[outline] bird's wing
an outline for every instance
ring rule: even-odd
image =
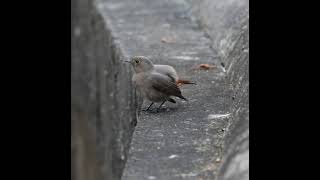
[[[177,79],[178,81],[178,76],[175,70],[172,66],[166,65],[154,65],[157,72],[161,73],[162,74],[167,75],[174,83]]]
[[[179,97],[181,96],[181,92],[178,86],[173,82],[171,80],[168,76],[158,73],[152,73],[148,78],[149,82],[151,83],[153,88],[156,89],[156,90],[168,95],[171,95]]]
[[[168,73],[164,75],[167,75],[169,77],[172,82],[176,82],[174,77],[173,77]]]

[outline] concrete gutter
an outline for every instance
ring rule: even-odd
[[[179,0],[168,1],[152,0],[98,0],[94,2],[90,0],[72,0],[72,8],[72,100],[72,179],[121,179],[126,180],[163,179],[248,179],[249,129],[249,100],[248,96],[249,76],[248,70],[249,32],[246,1],[242,0],[235,1]],[[132,68],[122,62],[134,55],[143,55],[151,57],[155,63],[173,65],[182,77],[196,81],[198,85],[187,85],[182,87],[182,93],[190,102],[179,101],[175,104],[166,103],[161,112],[140,112],[140,108],[147,106],[148,102],[142,103],[141,98],[136,95],[131,83]],[[216,65],[216,67],[208,70],[193,70],[197,65],[206,63]],[[219,26],[213,26],[219,20]],[[231,13],[234,8],[237,12]],[[214,12],[209,8],[218,10]]]

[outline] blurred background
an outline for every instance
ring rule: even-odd
[[[71,0],[71,45],[72,49],[71,70],[71,132],[71,158],[72,180],[109,180],[125,179],[129,180],[152,179],[202,179],[225,180],[229,179],[240,180],[249,179],[249,55],[249,0]],[[190,99],[190,104],[166,105],[168,112],[160,113],[140,113],[145,104],[131,83],[132,71],[131,67],[122,63],[136,54],[151,57],[154,63],[173,65],[181,75],[197,82],[197,86],[182,88],[183,93]]]

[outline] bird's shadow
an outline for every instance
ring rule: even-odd
[[[149,109],[148,111],[144,110],[141,110],[142,112],[147,113],[156,114],[163,113],[174,112],[178,110],[178,108],[176,107],[163,107],[159,109],[157,108]]]

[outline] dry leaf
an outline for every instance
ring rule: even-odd
[[[205,64],[201,64],[199,65],[195,68],[193,69],[207,70],[217,67],[214,65]]]
[[[161,42],[166,43],[174,43],[175,41],[175,39],[171,37],[163,37],[161,40]]]

